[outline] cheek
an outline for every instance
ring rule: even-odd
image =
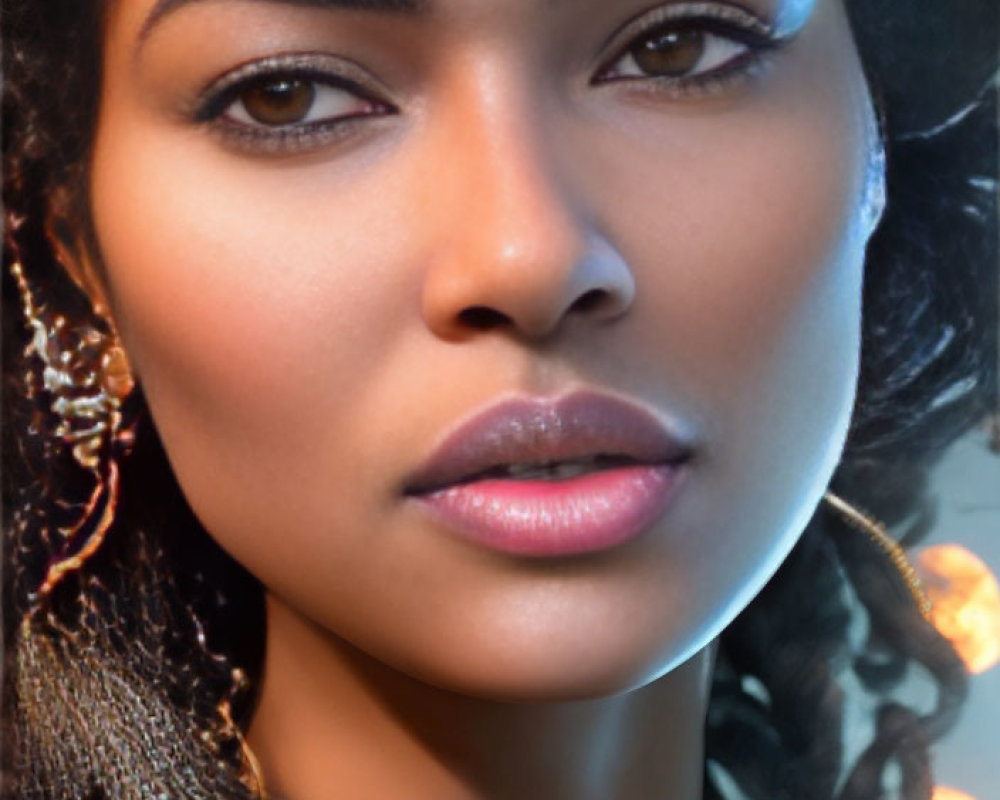
[[[386,188],[384,181],[354,185],[349,177],[304,169],[301,175],[279,177],[259,167],[220,166],[220,159],[197,158],[198,148],[188,148],[183,159],[123,120],[95,153],[94,183],[95,217],[123,335],[166,449],[187,498],[210,531],[246,531],[248,554],[265,545],[271,532],[284,524],[279,504],[248,502],[248,496],[327,498],[330,485],[352,478],[342,440],[323,441],[324,432],[342,433],[365,415],[366,389],[379,383],[377,376],[401,334],[393,325],[417,293],[398,257],[409,248],[392,215],[364,215]]]
[[[862,192],[864,137],[840,120],[800,113],[754,119],[689,135],[700,147],[676,154],[686,142],[672,142],[673,154],[649,150],[638,169],[633,162],[616,171],[622,176],[616,197],[627,197],[628,214],[618,213],[616,235],[631,264],[638,265],[636,315],[649,321],[645,327],[632,329],[635,345],[658,354],[657,363],[670,395],[678,392],[717,441],[754,433],[753,413],[777,401],[791,420],[797,407],[813,406],[813,428],[823,431],[853,383],[857,355],[863,246],[857,204]]]
[[[673,600],[699,610],[685,621],[703,627],[689,639],[703,642],[738,612],[774,571],[802,531],[834,469],[848,426],[858,365],[862,271],[867,219],[861,206],[867,176],[867,98],[858,74],[845,72],[841,96],[827,94],[828,103],[810,103],[806,98],[822,84],[809,84],[765,108],[713,125],[685,119],[658,141],[652,136],[638,137],[630,158],[617,160],[604,178],[618,206],[607,205],[606,217],[615,221],[614,236],[637,271],[636,317],[646,319],[645,326],[632,328],[628,345],[647,356],[645,380],[698,423],[707,441],[675,511],[676,537],[664,542],[659,569],[673,588]]]
[[[873,147],[869,97],[853,52],[835,32],[844,24],[830,5],[819,8],[813,26],[797,44],[805,53],[791,71],[775,60],[763,94],[752,96],[745,106],[724,107],[717,113],[680,115],[660,131],[652,114],[648,128],[638,127],[627,157],[616,157],[609,140],[604,181],[610,199],[603,213],[617,223],[613,233],[630,263],[640,265],[636,310],[653,321],[639,336],[640,345],[657,349],[666,387],[681,387],[682,400],[707,428],[709,437],[730,447],[738,440],[802,437],[799,449],[819,445],[840,433],[850,403],[857,365],[863,256],[870,211],[862,208],[869,179],[869,150]],[[780,408],[783,420],[772,418]]]

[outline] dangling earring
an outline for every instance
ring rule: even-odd
[[[125,354],[111,323],[103,319],[106,330],[89,323],[71,327],[64,316],[52,312],[39,302],[26,276],[20,259],[15,258],[10,269],[19,290],[24,320],[32,336],[24,351],[26,360],[36,359],[42,369],[29,372],[27,379],[28,397],[49,396],[48,409],[57,421],[52,432],[57,442],[68,448],[77,464],[93,476],[94,486],[76,523],[50,531],[53,557],[39,588],[32,594],[22,625],[27,628],[33,615],[66,575],[80,569],[101,545],[113,521],[119,493],[119,461],[129,451],[134,440],[133,426],[124,423],[123,406],[135,386]]]
[[[931,613],[931,603],[924,591],[917,573],[905,554],[902,548],[888,532],[883,524],[852,505],[828,489],[823,498],[824,502],[849,526],[867,535],[887,556],[905,583],[922,616],[929,621]]]

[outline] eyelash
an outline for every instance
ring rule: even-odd
[[[369,81],[360,75],[362,70],[339,59],[319,54],[302,53],[275,56],[241,66],[223,76],[208,88],[193,114],[194,120],[214,128],[227,142],[241,149],[268,154],[282,154],[299,151],[311,151],[349,136],[356,124],[374,116],[392,115],[398,111],[393,105],[381,99],[381,92],[366,85]],[[359,107],[356,111],[314,119],[274,125],[254,121],[246,107],[247,95],[254,90],[264,91],[280,84],[293,84],[307,87],[314,98],[306,112],[312,116],[316,105],[338,102],[332,93],[342,93],[344,101]]]
[[[708,2],[681,2],[655,8],[627,23],[612,39],[613,58],[605,61],[592,81],[592,85],[634,83],[649,91],[679,100],[692,99],[721,93],[753,74],[766,55],[787,43],[791,37],[775,35],[772,24],[742,7],[730,3]],[[699,64],[714,48],[716,58],[725,54],[718,62],[693,73],[677,75],[629,74],[622,72],[621,64],[630,58],[633,68],[642,71],[634,55],[644,45],[671,35],[682,35],[688,33],[698,34],[706,51],[699,54]]]
[[[275,154],[314,150],[349,136],[363,120],[395,114],[399,110],[383,99],[360,68],[331,56],[305,53],[274,56],[238,67],[209,86],[193,115],[196,121],[213,127],[227,142],[247,151]],[[655,8],[626,23],[610,40],[614,56],[604,61],[590,82],[594,87],[609,84],[635,84],[673,99],[692,99],[721,92],[751,75],[766,54],[784,44],[790,38],[776,36],[769,23],[738,5],[716,2],[679,2]],[[316,97],[325,93],[327,106],[333,99],[329,92],[342,92],[345,99],[350,98],[361,110],[313,119],[274,125],[254,120],[246,107],[246,95],[255,90],[262,92],[282,84],[307,87],[311,98],[307,113],[312,115]],[[679,75],[644,74],[635,54],[641,47],[660,38],[695,33],[704,47],[697,63],[713,53],[717,62],[694,73]]]

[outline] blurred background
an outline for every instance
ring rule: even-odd
[[[933,748],[937,788],[934,800],[1000,800],[1000,603],[997,576],[1000,572],[1000,453],[995,452],[997,432],[984,425],[959,440],[936,467],[931,488],[939,503],[939,518],[928,536],[910,553],[936,608],[935,624],[954,643],[971,673],[969,698],[956,727]]]

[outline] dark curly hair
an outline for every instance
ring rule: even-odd
[[[64,800],[128,797],[253,798],[257,795],[241,733],[250,719],[263,651],[263,593],[257,581],[221,551],[194,518],[170,470],[139,390],[116,411],[127,423],[127,436],[94,436],[81,460],[82,428],[67,430],[52,405],[62,392],[43,356],[60,347],[85,356],[109,327],[66,270],[67,254],[97,251],[87,209],[87,168],[99,92],[103,3],[74,0],[3,0],[3,189],[6,214],[3,298],[3,644],[3,799]],[[996,134],[999,10],[994,0],[847,0],[855,35],[882,117],[888,160],[888,207],[869,248],[864,290],[862,369],[853,426],[832,487],[905,532],[904,545],[916,540],[934,517],[924,486],[929,468],[947,445],[996,406]],[[722,635],[708,717],[705,798],[721,800],[733,783],[751,800],[869,800],[889,796],[885,779],[890,766],[901,776],[898,798],[928,800],[932,787],[927,745],[953,722],[965,693],[965,672],[955,653],[913,606],[906,585],[878,548],[819,511],[769,585]],[[842,733],[847,683],[878,699],[874,733],[859,755],[845,750]],[[935,709],[922,715],[892,700],[892,691],[914,663],[923,667],[938,691]],[[52,566],[95,543],[102,546],[48,591],[40,591]],[[92,465],[121,456],[120,475]]]

